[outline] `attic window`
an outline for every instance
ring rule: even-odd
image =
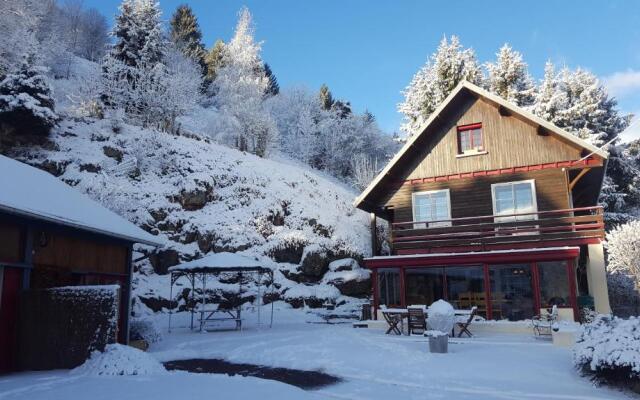
[[[484,152],[484,148],[482,130],[482,124],[480,123],[465,125],[457,127],[458,143],[458,154],[475,154]]]

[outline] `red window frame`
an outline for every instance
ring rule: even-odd
[[[473,123],[475,124],[463,125],[457,127],[458,153],[459,154],[465,154],[465,152],[462,148],[462,136],[467,135],[470,145],[470,149],[466,151],[471,151],[475,150],[480,151],[484,151],[484,144],[482,128],[482,123]],[[481,130],[480,131],[480,144],[474,143],[473,135],[472,132],[477,129]]]

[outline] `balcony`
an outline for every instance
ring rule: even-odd
[[[396,223],[392,223],[390,240],[394,254],[411,254],[480,251],[565,246],[573,246],[582,244],[599,243],[604,237],[603,208],[599,206],[497,216],[493,215],[427,222],[413,221]]]

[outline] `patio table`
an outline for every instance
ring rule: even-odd
[[[409,313],[407,308],[386,308],[380,310],[383,316],[389,327],[386,334],[393,332],[398,335],[404,334],[404,319],[408,317]],[[408,307],[410,308],[422,307],[425,311],[425,317],[426,315],[427,307],[423,306],[412,306]],[[398,328],[398,324],[401,326]],[[409,334],[408,330],[406,334]]]

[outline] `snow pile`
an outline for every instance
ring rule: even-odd
[[[607,379],[616,378],[640,377],[640,318],[632,317],[628,319],[599,315],[593,322],[584,325],[582,331],[576,341],[574,349],[574,364],[585,373],[594,373]]]
[[[162,364],[150,355],[135,348],[118,344],[108,344],[103,352],[95,351],[85,363],[71,371],[71,373],[81,375],[95,376],[106,375],[110,376],[135,375],[154,375],[166,373],[166,370]]]
[[[455,314],[453,306],[449,303],[443,300],[437,300],[428,308],[428,317],[427,319],[428,325],[431,330],[438,331],[445,333],[451,332],[455,321]]]

